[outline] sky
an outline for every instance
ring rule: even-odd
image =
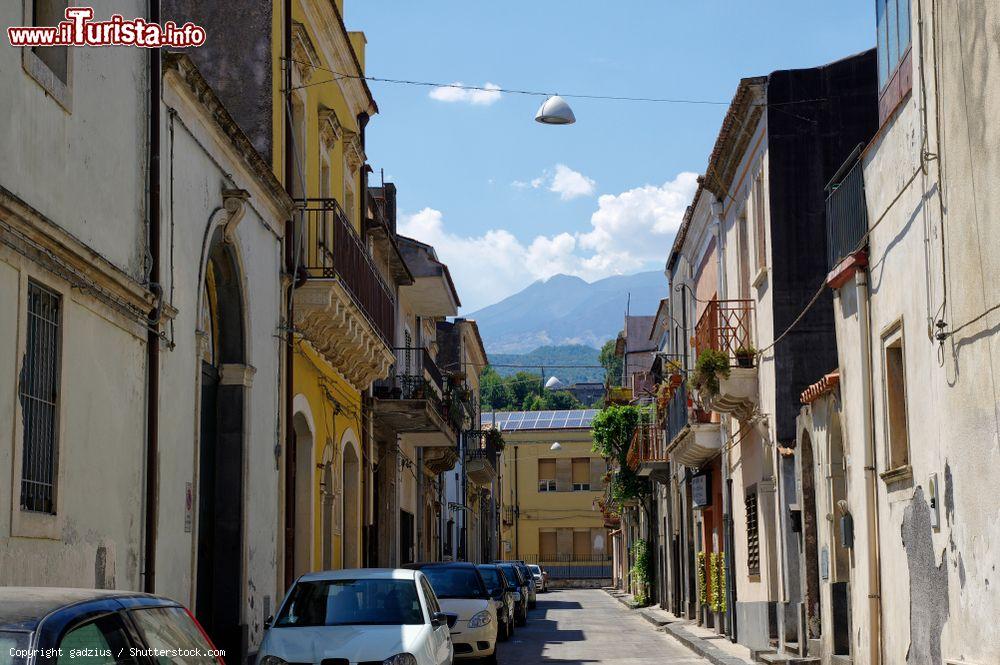
[[[366,152],[377,184],[383,175],[398,186],[399,231],[433,245],[454,276],[465,314],[498,301],[533,282],[562,272],[590,280],[662,267],[740,78],[785,69],[817,66],[874,46],[874,3],[870,0],[624,0],[613,2],[590,0],[346,0],[345,17],[349,29],[367,33],[366,66],[369,76],[562,93],[683,99],[719,102],[724,104],[675,104],[569,99],[578,123],[568,126],[546,126],[532,120],[544,97],[371,82],[379,112],[368,125]]]

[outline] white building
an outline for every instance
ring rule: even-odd
[[[992,490],[1000,449],[998,398],[1000,273],[995,257],[1000,249],[1000,194],[994,185],[1000,173],[1000,133],[994,117],[1000,93],[1000,13],[990,0],[955,3],[881,0],[878,4],[880,126],[872,141],[841,170],[831,187],[828,222],[834,243],[828,283],[833,290],[839,354],[839,387],[822,380],[803,399],[799,438],[816,449],[813,475],[822,478],[845,471],[842,483],[816,495],[816,512],[845,526],[819,542],[819,557],[832,563],[831,575],[850,585],[850,657],[855,665],[908,662],[975,664],[1000,662],[1000,633],[994,628],[1000,611],[996,574],[1000,561],[1000,507]],[[827,644],[825,663],[842,652]]]
[[[147,319],[155,300],[148,287],[146,251],[147,205],[148,55],[144,49],[90,48],[23,49],[6,46],[0,49],[0,243],[0,453],[0,475],[13,481],[0,492],[0,584],[52,585],[142,589]],[[33,3],[17,1],[0,5],[0,23],[8,27],[30,23]],[[145,16],[145,2],[96,2],[96,11]],[[58,17],[38,15],[39,24],[54,25]]]

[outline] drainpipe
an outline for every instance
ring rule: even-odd
[[[862,410],[865,445],[866,524],[869,549],[868,571],[870,636],[869,641],[869,662],[876,665],[882,662],[883,640],[881,628],[881,583],[878,500],[874,430],[874,417],[871,325],[868,276],[866,270],[859,270],[855,277],[862,348],[862,384],[864,406]]]
[[[149,139],[147,172],[148,184],[148,240],[150,259],[149,287],[156,298],[147,335],[147,352],[146,429],[144,547],[145,566],[143,588],[146,593],[155,592],[155,578],[158,496],[159,366],[160,340],[158,330],[162,304],[162,288],[160,280],[160,149],[161,57],[160,49],[150,49],[148,56],[149,98]],[[148,22],[160,24],[160,0],[149,0]]]
[[[293,378],[294,358],[294,318],[293,295],[298,277],[296,273],[297,243],[295,216],[286,227],[286,273],[290,276],[286,295],[285,356],[285,464],[284,475],[285,479],[284,544],[284,579],[285,589],[289,588],[294,580],[295,503],[294,499],[295,467],[294,463],[295,441],[293,422],[294,414],[293,410],[294,392]],[[294,155],[291,150],[292,122],[287,107],[288,101],[287,97],[292,86],[291,44],[292,26],[292,0],[285,0],[283,10],[284,91],[282,100],[284,115],[284,179],[286,191],[291,195],[293,191],[294,165]]]

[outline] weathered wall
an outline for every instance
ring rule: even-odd
[[[0,161],[0,185],[24,201],[137,280],[144,280],[145,212],[146,208],[145,167],[147,136],[147,50],[139,48],[69,48],[71,98],[64,107],[25,71],[24,57],[34,57],[6,44],[0,51],[0,91],[0,144],[5,158]],[[128,18],[146,16],[147,2],[99,0],[90,4],[99,18],[118,12]],[[24,25],[23,3],[11,0],[0,7],[0,25],[9,26]]]

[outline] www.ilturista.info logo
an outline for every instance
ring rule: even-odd
[[[168,21],[161,25],[149,22],[141,18],[127,19],[115,13],[108,21],[93,21],[94,11],[92,7],[67,7],[64,14],[66,19],[55,26],[22,26],[8,27],[7,31],[10,44],[16,47],[85,46],[133,46],[147,48],[161,48],[166,47],[181,48],[201,46],[206,40],[206,29],[189,22],[180,27],[173,21]]]

